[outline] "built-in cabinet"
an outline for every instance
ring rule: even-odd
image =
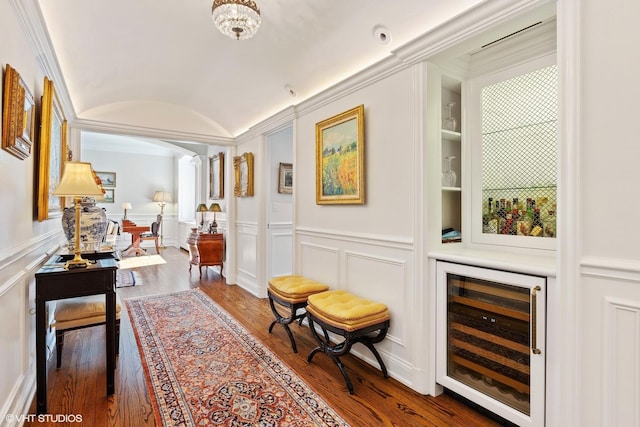
[[[441,95],[442,114],[440,135],[441,153],[441,187],[443,243],[461,242],[462,238],[462,183],[463,179],[462,160],[462,135],[461,131],[462,126],[461,107],[462,100],[461,91],[461,82],[442,74],[440,91]]]

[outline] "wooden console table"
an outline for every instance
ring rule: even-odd
[[[202,276],[202,266],[220,266],[220,275],[222,276],[224,253],[224,235],[221,233],[198,233],[197,229],[193,229],[187,240],[189,251],[189,271],[191,271],[192,266],[196,264],[199,268],[201,278]]]
[[[47,413],[47,395],[46,336],[48,325],[45,306],[47,301],[99,294],[105,294],[106,306],[106,379],[107,395],[113,395],[115,390],[116,342],[116,297],[115,290],[117,261],[113,253],[96,253],[82,256],[95,262],[87,267],[64,270],[64,264],[66,260],[73,258],[73,255],[53,255],[41,269],[35,274],[36,284],[36,358],[37,380],[37,414]]]

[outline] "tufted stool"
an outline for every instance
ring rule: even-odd
[[[386,368],[374,345],[384,339],[390,324],[390,315],[386,305],[361,298],[343,290],[334,290],[308,296],[307,314],[311,331],[319,345],[308,354],[307,361],[311,362],[317,352],[322,351],[336,363],[346,382],[350,395],[355,392],[351,381],[339,357],[348,354],[353,344],[360,342],[372,352],[379,364],[384,377],[388,377]],[[344,341],[333,346],[328,339],[328,331],[344,337]],[[324,338],[319,335],[315,328],[314,324],[319,324],[324,334]]]
[[[61,362],[62,350],[64,343],[64,334],[68,331],[105,324],[106,320],[105,298],[103,294],[71,298],[57,301],[54,314],[55,321],[56,337],[57,369],[61,368]],[[116,292],[116,354],[119,354],[120,319],[121,309],[121,302],[118,294]]]
[[[297,353],[297,347],[293,336],[289,327],[290,324],[297,320],[301,323],[304,318],[306,313],[304,310],[307,304],[307,298],[311,295],[328,290],[329,286],[325,284],[317,282],[299,275],[290,275],[272,278],[269,282],[268,293],[270,306],[275,318],[268,329],[270,334],[275,324],[282,324],[289,337],[294,353]],[[275,302],[291,311],[286,317],[280,314],[276,308]],[[303,311],[298,313],[301,308]]]

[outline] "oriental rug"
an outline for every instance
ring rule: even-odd
[[[144,297],[125,300],[138,345],[158,426],[349,426],[336,412],[273,353],[223,309],[198,288],[177,293]]]
[[[134,286],[141,286],[143,283],[142,279],[139,273],[135,271],[131,270],[122,270],[118,269],[116,275],[116,287],[118,288]]]

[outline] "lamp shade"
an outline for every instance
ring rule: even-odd
[[[172,200],[171,194],[169,192],[161,191],[156,191],[154,194],[152,201],[162,203],[171,202]]]
[[[85,196],[102,196],[102,191],[94,179],[92,168],[90,163],[84,162],[66,162],[60,182],[56,189],[54,190],[53,195],[62,197]]]
[[[125,202],[123,203],[122,203],[121,207],[124,209],[132,209],[132,204],[129,202]]]
[[[209,211],[212,212],[222,212],[220,205],[217,203],[212,203],[209,208]]]
[[[199,204],[196,209],[196,212],[207,212],[208,210],[205,204]]]

